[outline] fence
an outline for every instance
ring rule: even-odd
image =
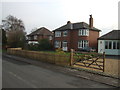
[[[119,77],[120,77],[120,69],[117,68],[120,68],[120,60],[116,60],[110,59],[105,58],[105,53],[101,54],[102,55],[98,54],[99,55],[95,57],[91,56],[93,57],[90,56],[86,53],[82,54],[84,55],[79,55],[78,52],[74,52],[73,48],[72,50],[71,48],[71,52],[70,56],[66,55],[60,55],[53,53],[41,52],[33,51],[23,50],[20,48],[9,48],[8,50],[7,48],[7,53],[9,54],[16,55],[27,58],[39,60],[45,62],[47,62],[63,66],[71,66],[81,68],[93,70],[101,71],[112,76]],[[87,56],[87,60],[86,58]]]
[[[14,49],[11,48],[9,49],[7,49],[7,53],[10,54],[19,56],[32,59],[39,60],[44,62],[48,62],[54,64],[61,65],[62,66],[66,66],[70,65],[70,57],[69,57],[66,55],[60,55],[52,53],[43,52],[31,51],[18,49],[12,48]]]
[[[105,53],[101,54],[96,53],[92,52],[87,53],[89,52],[77,52],[72,49],[71,52],[71,57],[72,61],[71,59],[71,65],[74,65],[72,66],[77,67],[89,69],[93,70],[100,71],[104,72],[104,65],[105,57]]]

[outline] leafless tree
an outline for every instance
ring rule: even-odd
[[[8,44],[12,47],[23,47],[25,42],[25,34],[26,36],[25,28],[24,24],[22,20],[15,17],[11,15],[8,16],[8,18],[7,16],[5,20],[2,20],[3,26],[2,28],[6,31],[7,36],[7,40]]]

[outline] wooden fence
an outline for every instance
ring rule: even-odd
[[[45,62],[49,62],[50,63],[59,65],[63,66],[67,66],[70,65],[70,57],[66,55],[59,55],[54,53],[40,52],[36,51],[32,51],[17,49],[7,49],[7,53],[13,55],[15,55],[27,58],[38,60]]]
[[[101,54],[100,54],[93,52],[77,52],[72,49],[71,52],[71,65],[73,65],[75,67],[83,68],[93,70],[100,71],[104,72],[104,67],[105,57],[105,53]]]
[[[47,62],[63,66],[70,66],[80,68],[88,69],[90,70],[103,72],[111,75],[117,77],[119,76],[120,78],[120,69],[117,68],[120,68],[120,60],[106,59],[105,57],[105,53],[101,54],[93,53],[87,53],[75,52],[72,48],[71,50],[71,54],[69,55],[61,55],[54,53],[41,52],[33,51],[23,50],[19,48],[15,49],[17,48],[9,48],[8,50],[7,48],[7,53],[10,54],[19,56],[32,59],[39,60],[45,62]],[[90,55],[94,54],[93,55],[93,56]]]

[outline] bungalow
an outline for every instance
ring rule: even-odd
[[[27,34],[28,40],[28,44],[32,44],[30,43],[34,44],[38,44],[38,41],[42,39],[48,39],[52,44],[53,34],[51,31],[44,27],[42,27],[33,32],[28,35]]]
[[[120,55],[120,30],[112,30],[112,31],[98,38],[98,53],[103,53],[104,52],[108,55]]]
[[[70,49],[78,50],[83,48],[86,47],[92,47],[97,49],[97,39],[99,36],[99,32],[102,31],[94,27],[93,26],[93,20],[92,15],[90,15],[89,22],[89,24],[88,24],[84,22],[72,23],[69,21],[68,20],[67,24],[62,26],[58,28],[53,31],[54,33],[54,47],[57,48],[62,48],[63,51],[70,51]]]

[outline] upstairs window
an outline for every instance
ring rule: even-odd
[[[37,39],[37,35],[35,35],[34,38],[35,41]]]
[[[55,33],[55,37],[61,37],[61,32],[60,31],[56,31]]]
[[[49,40],[52,40],[52,36],[49,36]]]
[[[68,35],[68,31],[63,31],[63,36],[67,36]]]
[[[89,29],[80,29],[78,33],[79,36],[89,36]]]

